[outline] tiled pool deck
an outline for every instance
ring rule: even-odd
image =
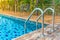
[[[52,25],[48,25],[45,29],[45,34],[47,35],[43,38],[39,37],[41,38],[37,37],[41,34],[41,29],[38,30],[25,35],[14,39],[15,40],[45,40],[43,39],[48,40],[60,40],[60,22],[59,24],[55,24],[55,32],[49,33],[49,31],[52,31]]]

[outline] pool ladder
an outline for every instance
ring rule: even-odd
[[[54,21],[55,17],[54,13],[54,9],[50,8],[46,8],[43,12],[43,10],[39,8],[35,8],[28,17],[29,18],[25,21],[24,28],[25,26],[24,32],[25,34],[26,28],[26,24],[27,22],[31,17],[35,11],[40,11],[41,13],[41,15],[40,14],[36,20],[36,31],[37,29],[38,21],[40,18],[41,17],[42,17],[42,34],[43,38],[45,34],[44,33],[44,15],[47,10],[51,10],[52,12],[52,23],[53,27],[52,28],[54,33]]]
[[[54,26],[54,22],[55,18],[54,9],[50,8],[46,8],[43,12],[43,15],[40,15],[36,20],[36,28],[37,26],[38,20],[39,20],[41,16],[42,18],[42,32],[41,36],[44,37],[45,37],[44,30],[44,15],[47,10],[51,10],[52,12],[52,26],[53,24],[52,30],[53,28],[52,32],[54,32],[55,31]],[[39,35],[39,37],[40,37],[40,36]]]
[[[40,15],[43,15],[43,10],[39,8],[35,8],[31,13],[28,18],[25,22],[24,26],[25,28],[24,34],[26,30],[26,24],[29,19],[30,19],[34,12],[38,10],[41,11],[42,14]],[[36,28],[37,28],[37,27],[36,26]]]

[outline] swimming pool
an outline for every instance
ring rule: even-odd
[[[12,40],[12,39],[23,35],[24,33],[24,27],[25,19],[17,18],[12,16],[8,16],[6,15],[0,14],[0,40]],[[32,21],[28,21],[26,24],[27,26],[26,30],[26,34],[35,30],[36,30],[36,22]],[[38,23],[38,29],[42,27],[41,23]],[[45,28],[47,24],[44,24],[44,26]]]

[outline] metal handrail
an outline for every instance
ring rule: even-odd
[[[36,23],[36,29],[37,31],[38,20],[40,19],[37,19],[43,16],[43,14],[42,14],[37,18]],[[43,19],[42,18],[42,20],[43,20]]]
[[[52,12],[52,19],[53,31],[54,33],[54,24],[55,16],[54,9],[52,8],[48,8],[44,10],[44,14],[47,10],[51,10]]]
[[[42,35],[44,38],[44,13],[48,10],[50,9],[52,12],[52,17],[53,15],[52,19],[53,29],[54,32],[54,9],[50,8],[46,8],[48,9],[45,9],[43,14],[42,17]],[[36,21],[36,26],[37,24],[37,23],[41,16],[39,16]]]
[[[24,32],[25,34],[26,26],[26,22],[30,19],[34,12],[38,10],[39,11],[43,14],[43,10],[39,8],[35,8],[31,13],[28,18],[25,22],[24,27],[25,27]]]

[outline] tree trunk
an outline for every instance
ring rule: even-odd
[[[29,11],[30,9],[30,1],[27,1],[26,11]]]
[[[8,9],[10,12],[10,9],[9,0],[8,1]]]
[[[5,0],[4,1],[3,0],[4,4],[1,5],[3,6],[2,9],[4,12],[5,6]]]
[[[28,3],[27,6],[27,11],[31,10],[30,9],[30,3]]]
[[[2,0],[1,1],[1,10],[2,8]]]
[[[39,0],[36,0],[36,8],[38,8],[38,6]],[[36,15],[38,16],[38,11],[36,11]]]
[[[16,12],[16,3],[15,5],[15,14]]]
[[[17,0],[15,0],[15,14],[17,10]]]

